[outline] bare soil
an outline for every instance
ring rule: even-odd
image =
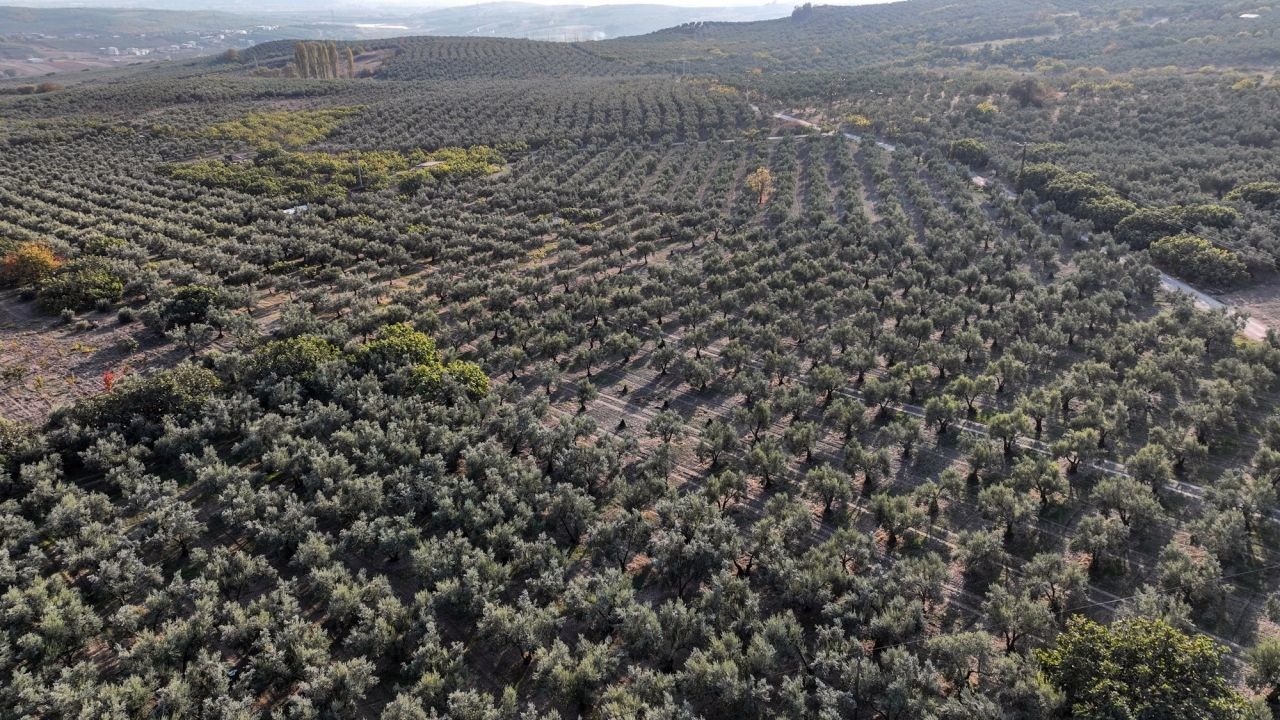
[[[1266,279],[1250,287],[1217,295],[1227,304],[1236,307],[1239,311],[1260,322],[1263,326],[1271,328],[1280,328],[1280,276]]]
[[[0,58],[0,73],[9,70],[13,70],[17,79],[28,81],[50,75],[86,70],[116,67],[145,62],[153,62],[159,58],[142,57],[127,55],[111,56],[41,47],[32,47],[29,58]],[[32,62],[30,58],[38,58],[37,62]]]
[[[357,77],[367,73],[371,74],[377,71],[384,62],[395,56],[395,51],[391,49],[386,49],[362,53],[354,58],[355,70]]]
[[[158,366],[172,364],[173,346],[138,322],[120,324],[114,313],[84,313],[71,324],[40,310],[33,301],[23,301],[15,290],[0,294],[0,418],[40,424],[53,408],[105,389],[104,374],[110,370],[118,378]],[[130,349],[127,338],[135,338],[138,347]],[[83,319],[90,327],[79,325]]]

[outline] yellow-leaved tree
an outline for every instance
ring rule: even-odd
[[[763,166],[758,168],[746,178],[746,184],[758,197],[758,202],[761,206],[766,202],[773,189],[773,178],[769,169]]]

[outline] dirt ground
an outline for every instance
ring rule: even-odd
[[[169,364],[173,346],[138,322],[119,324],[115,313],[83,313],[70,323],[42,311],[31,301],[23,301],[15,291],[0,294],[0,418],[39,424],[52,408],[104,390],[104,374],[110,370],[118,378],[161,364]],[[128,338],[134,338],[139,344],[132,348]],[[88,327],[79,324],[82,319]]]
[[[987,46],[994,48],[1002,47],[1011,44],[1041,40],[1055,40],[1061,38],[1060,34],[1044,34],[1040,35],[1005,38],[955,45],[951,47],[962,49],[978,51]]]
[[[28,59],[16,59],[0,58],[0,74],[9,69],[15,71],[17,79],[36,79],[49,75],[120,66],[143,62],[150,62],[160,58],[129,56],[111,56],[80,52],[44,48],[37,52],[33,50],[33,57],[39,57],[40,62],[32,62]]]
[[[1237,308],[1242,312],[1269,328],[1280,328],[1280,277],[1274,277],[1247,288],[1218,295],[1224,302]]]
[[[355,57],[355,70],[357,75],[376,72],[382,64],[394,56],[395,51],[388,49],[384,50],[371,51],[363,53]]]

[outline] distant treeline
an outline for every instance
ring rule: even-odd
[[[355,71],[354,54],[350,46],[339,49],[335,42],[297,42],[294,47],[294,66],[299,77],[310,78],[325,78],[354,77]]]

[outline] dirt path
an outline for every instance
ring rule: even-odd
[[[1235,305],[1231,305],[1161,271],[1161,284],[1166,290],[1191,296],[1196,306],[1209,311],[1224,310],[1234,315],[1240,314]],[[1248,339],[1261,342],[1265,340],[1270,327],[1259,319],[1248,317],[1239,333]],[[974,175],[972,179],[977,186],[984,187],[995,182],[1009,199],[1014,199],[1018,196],[1003,181]],[[778,112],[771,114],[774,118],[812,128],[818,128],[818,124],[787,114]],[[875,139],[877,145],[889,152],[895,151],[897,146]],[[844,137],[861,143],[863,137],[845,131]],[[752,104],[753,109],[759,114],[759,108]]]
[[[81,397],[103,391],[103,374],[109,370],[121,377],[172,364],[173,345],[139,323],[120,324],[113,315],[96,312],[80,314],[78,323],[66,323],[37,309],[33,302],[20,300],[15,290],[0,296],[0,418],[36,423],[42,422],[53,408],[70,403]],[[132,336],[137,344],[126,344]]]
[[[1230,305],[1188,284],[1161,271],[1160,275],[1162,287],[1168,291],[1191,296],[1196,306],[1209,311],[1224,310],[1233,315],[1239,315],[1234,305]],[[1248,317],[1239,333],[1250,340],[1262,342],[1266,340],[1269,327],[1257,318]]]
[[[1195,287],[1160,270],[1161,285],[1167,291],[1190,296],[1197,307],[1210,311],[1224,310],[1230,314],[1240,316],[1238,305],[1229,304]],[[1265,341],[1270,326],[1257,318],[1247,317],[1239,333],[1248,339],[1260,342]],[[976,185],[985,186],[995,183],[1009,199],[1016,199],[1017,196],[1010,187],[1001,180],[974,175],[972,178]]]

